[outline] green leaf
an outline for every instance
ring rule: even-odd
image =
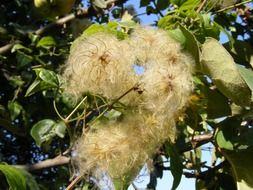
[[[187,11],[195,9],[199,4],[200,2],[200,0],[188,0],[184,1],[184,2],[179,8],[180,11]]]
[[[15,168],[9,165],[0,164],[0,170],[4,175],[6,178],[7,182],[9,186],[9,190],[26,190],[26,181],[25,177],[20,170],[20,169]]]
[[[40,81],[37,77],[34,81],[28,88],[25,95],[26,97],[31,95],[35,93],[40,90],[39,87],[39,83],[40,85],[41,79]]]
[[[213,119],[222,117],[231,115],[231,110],[228,99],[222,94],[218,91],[216,90],[212,90],[208,88],[205,85],[204,93],[207,98],[207,111],[208,117],[209,119]]]
[[[33,61],[33,57],[22,52],[18,51],[17,52],[16,57],[18,65],[17,63],[17,67],[20,68],[21,68],[28,65],[29,64]]]
[[[253,101],[253,71],[245,68],[239,65],[238,64],[238,68],[241,75],[244,80],[247,84],[251,91],[251,101]]]
[[[143,7],[149,5],[149,4],[151,0],[141,0],[140,3],[140,7]]]
[[[220,147],[221,148],[229,150],[240,150],[253,146],[253,137],[252,139],[253,133],[253,128],[247,126],[241,126],[241,121],[242,120],[235,116],[233,117],[227,117],[226,119],[219,123],[214,126],[219,129],[215,135],[215,138],[216,142]]]
[[[12,86],[16,88],[16,87],[20,87],[24,85],[26,83],[22,80],[21,76],[17,76],[13,75],[14,76],[10,76],[8,79],[8,80]]]
[[[10,115],[12,120],[16,119],[16,117],[18,117],[23,109],[22,105],[21,105],[16,101],[9,101],[8,104],[8,108],[10,112]]]
[[[107,7],[107,5],[106,0],[92,0],[92,4],[97,7],[103,9]]]
[[[168,7],[170,3],[170,1],[168,0],[157,0],[157,9],[162,10],[166,9]]]
[[[223,130],[219,130],[216,135],[215,138],[216,142],[220,148],[228,150],[233,150],[234,148],[234,147],[231,141],[228,140],[230,139],[227,139],[224,137]]]
[[[51,36],[46,36],[42,38],[41,38],[37,44],[36,47],[38,47],[47,48],[45,49],[52,47],[56,45],[56,43],[53,37]]]
[[[183,167],[181,159],[179,154],[176,149],[172,144],[168,143],[166,143],[165,146],[166,153],[169,155],[170,159],[170,164],[171,172],[173,176],[174,180],[173,179],[173,184],[171,190],[175,190],[178,186],[180,183],[183,172]]]
[[[54,126],[55,134],[61,138],[64,138],[66,130],[66,126],[64,122],[62,121],[55,123]]]
[[[25,96],[30,96],[37,92],[50,89],[57,88],[59,87],[59,80],[57,74],[52,71],[41,68],[35,70],[37,76],[33,83],[29,86],[26,92]]]
[[[227,159],[231,165],[233,170],[234,175],[237,185],[237,189],[240,190],[252,190],[253,188],[253,174],[252,176],[253,166],[252,162],[253,158],[253,149],[251,146],[251,148],[237,152],[235,151],[224,151],[222,152]]]
[[[248,106],[250,102],[251,92],[247,85],[242,78],[235,63],[234,62],[231,56],[222,45],[220,45],[218,41],[212,38],[207,38],[206,42],[202,45],[201,66],[201,71],[205,74],[209,75],[217,87],[225,96],[229,98],[234,102],[239,105]]]
[[[163,17],[158,21],[158,27],[161,28],[168,30],[169,29],[174,29],[177,23],[178,19],[179,18],[175,15],[167,15]]]
[[[53,87],[58,87],[59,83],[58,78],[56,73],[52,71],[44,69],[35,69],[35,72],[38,73],[37,75],[41,80],[50,85]]]
[[[11,53],[13,53],[17,51],[18,50],[23,50],[29,53],[32,53],[32,49],[26,47],[20,44],[15,44],[11,50]]]
[[[66,126],[63,122],[56,122],[53,120],[49,119],[45,119],[38,122],[32,127],[31,131],[31,135],[35,141],[38,146],[41,146],[42,144],[42,143],[51,141],[53,137],[58,136],[61,138],[63,138],[65,134]]]
[[[199,67],[200,58],[199,51],[198,43],[194,35],[188,30],[185,27],[181,26],[180,25],[180,29],[185,37],[185,41],[183,45],[185,50],[189,52],[193,57],[196,63],[196,67]]]
[[[119,26],[126,28],[133,28],[137,25],[135,21],[131,20],[127,21],[119,22]]]
[[[179,28],[172,30],[168,30],[168,33],[170,36],[171,37],[180,43],[184,49],[185,50],[191,54],[195,61],[196,65],[196,69],[199,70],[200,56],[199,50],[198,43],[194,35],[188,30],[184,27],[180,25]]]
[[[40,190],[39,186],[35,179],[30,173],[25,170],[20,170],[21,174],[22,173],[26,180],[27,186],[27,188],[28,186],[30,190]]]
[[[89,184],[85,184],[85,186],[84,184],[81,190],[89,190]]]
[[[170,0],[171,3],[177,5],[179,7],[185,2],[188,0]]]
[[[128,188],[129,184],[128,186],[129,181],[127,184],[124,180],[118,179],[114,179],[113,182],[115,190],[123,190],[128,189]]]
[[[236,40],[233,47],[230,51],[232,54],[236,62],[240,64],[245,64],[243,65],[250,64],[252,68],[253,66],[253,48],[251,44],[249,42],[237,40],[237,42]]]
[[[35,141],[38,146],[41,146],[42,143],[48,141],[54,136],[51,132],[55,123],[55,121],[50,119],[45,119],[38,122],[32,127],[31,131],[31,135]]]
[[[117,27],[120,24],[112,21],[107,24],[108,25],[94,24],[92,25],[85,30],[80,38],[79,38],[76,40],[80,39],[84,39],[82,38],[87,37],[99,32],[105,32],[110,33],[116,36],[117,36],[118,39],[123,39],[127,37],[127,34],[118,30]],[[74,42],[72,46],[76,43]]]

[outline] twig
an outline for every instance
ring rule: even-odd
[[[135,86],[131,88],[124,93],[114,100],[109,104],[105,104],[100,106],[97,108],[90,111],[85,115],[85,119],[89,118],[90,116],[94,117],[93,116],[101,115],[100,112],[104,113],[105,111],[106,109],[106,111],[111,109],[113,105],[129,93],[134,90],[138,89],[138,85],[135,85]],[[89,120],[87,121],[86,119],[86,122],[89,122]]]
[[[87,96],[82,99],[82,100],[73,110],[64,120],[65,123],[67,123],[70,118],[76,111],[87,98]]]
[[[44,27],[37,30],[35,32],[36,35],[41,35],[50,29],[56,26],[62,25],[74,19],[79,16],[83,16],[88,15],[88,9],[81,9],[77,14],[73,13],[66,16],[57,20],[56,21],[49,24]]]
[[[158,12],[158,14],[162,17],[164,17],[163,13],[159,10],[156,2],[154,1],[152,1],[155,7]]]
[[[14,167],[22,169],[29,171],[39,170],[51,167],[62,165],[68,164],[70,160],[70,158],[65,156],[60,155],[52,159],[48,159],[35,164],[21,165],[14,165]]]
[[[202,10],[207,1],[208,0],[203,0],[201,4],[196,11],[198,13]]]
[[[76,14],[73,13],[66,16],[57,20],[54,22],[50,23],[47,25],[39,29],[34,32],[37,35],[41,35],[43,34],[50,29],[56,26],[62,25],[76,18],[76,17],[88,15],[88,9],[82,9]],[[3,54],[7,52],[12,49],[12,47],[16,44],[20,42],[18,41],[13,41],[15,42],[11,42],[1,47],[0,48],[0,54]],[[28,32],[24,34],[27,35],[30,33]]]
[[[211,141],[213,137],[213,134],[212,133],[208,133],[208,134],[197,135],[193,136],[188,146],[185,147],[180,150],[179,149],[179,153],[183,153],[191,150],[201,146],[204,144],[205,144]]]
[[[7,52],[12,49],[13,46],[19,42],[20,41],[14,41],[10,42],[10,43],[5,45],[1,47],[0,48],[0,54],[3,54]]]
[[[231,9],[232,9],[244,4],[252,2],[252,0],[247,0],[242,2],[226,7],[225,7],[215,12],[218,13]]]
[[[135,190],[139,190],[137,186],[136,186],[134,182],[132,182],[132,185]]]
[[[80,182],[83,177],[83,175],[80,175],[78,176],[70,183],[66,189],[67,190],[72,190],[78,182]]]
[[[229,162],[226,161],[222,162],[216,166],[212,168],[209,168],[208,170],[201,172],[193,172],[195,173],[187,172],[182,173],[184,174],[186,178],[191,178],[204,179],[206,178],[209,173],[210,175],[210,172],[214,172],[218,170],[223,167],[223,166],[229,164],[227,163]]]
[[[110,104],[109,103],[108,107],[110,110],[112,106],[121,99],[129,93],[134,90],[138,89],[138,85],[135,85],[135,86],[131,88],[124,93],[116,99]]]
[[[199,142],[212,139],[213,135],[212,133],[209,133],[205,134],[197,135],[193,136],[192,141],[195,142]]]

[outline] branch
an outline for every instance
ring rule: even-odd
[[[48,159],[35,164],[27,165],[14,165],[14,167],[22,169],[29,171],[39,170],[51,167],[62,165],[68,164],[70,162],[70,158],[65,156],[60,155],[52,159]]]
[[[66,189],[66,190],[70,190],[74,189],[75,185],[81,181],[84,176],[82,175],[77,176],[71,183],[70,183]]]
[[[202,10],[207,1],[208,0],[203,0],[203,1],[196,11],[198,13]]]
[[[158,14],[162,17],[164,17],[163,13],[159,10],[161,9],[158,9],[157,3],[154,1],[151,2],[153,3],[155,7],[158,12]]]
[[[199,142],[203,141],[210,140],[213,138],[213,134],[211,133],[207,133],[205,134],[197,135],[193,136],[192,141],[193,142]]]
[[[225,7],[215,12],[218,13],[231,9],[238,7],[238,6],[252,2],[252,0],[247,0],[242,2],[226,7]]]
[[[17,41],[11,41],[11,42],[1,47],[0,48],[0,55],[5,53],[12,49],[13,46],[19,42]]]
[[[205,171],[201,172],[193,172],[195,173],[187,172],[182,173],[184,174],[186,178],[191,178],[204,179],[206,178],[209,173],[210,175],[210,172],[214,172],[213,173],[218,170],[222,168],[223,167],[229,163],[226,161],[224,161],[222,162],[216,166]]]
[[[192,137],[192,138],[188,146],[187,147],[183,147],[180,151],[179,149],[179,153],[183,153],[191,150],[198,147],[202,146],[202,145],[207,143],[211,141],[213,137],[213,134],[212,133],[208,133],[206,134],[196,135]]]
[[[34,32],[37,35],[41,35],[48,31],[50,29],[56,26],[62,25],[78,17],[84,16],[88,15],[88,9],[82,9],[77,12],[78,13],[73,13],[59,19],[54,22],[50,23],[47,25],[39,29]],[[16,44],[20,42],[18,41],[13,41],[15,42],[10,42],[10,43],[5,45],[1,47],[0,48],[0,54],[3,54],[7,52],[12,49],[12,47]],[[24,34],[27,35],[30,33],[28,32]]]
[[[57,20],[56,21],[49,24],[42,28],[35,31],[36,36],[37,35],[41,35],[50,29],[56,26],[62,25],[76,18],[77,17],[84,16],[88,15],[88,9],[82,9],[77,12],[78,13],[73,13],[66,16]]]

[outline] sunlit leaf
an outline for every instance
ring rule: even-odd
[[[163,17],[159,20],[157,25],[161,28],[168,30],[170,29],[174,29],[174,28],[177,23],[177,18],[178,20],[177,16],[173,15],[167,15]]]
[[[227,150],[233,150],[234,148],[234,147],[230,140],[225,138],[222,130],[218,131],[215,138],[217,143],[219,147]]]
[[[35,80],[33,82],[28,88],[25,96],[30,96],[37,92],[50,89],[57,88],[59,87],[59,82],[57,74],[52,71],[41,68],[39,69],[35,69],[36,74],[37,76]]]
[[[28,53],[32,53],[32,49],[26,47],[20,44],[15,44],[11,50],[12,53],[17,51],[18,50],[23,50],[27,52]]]
[[[229,98],[237,104],[246,106],[249,105],[251,95],[250,90],[247,85],[242,78],[235,63],[234,62],[231,56],[222,45],[220,45],[218,41],[212,38],[208,38],[202,47],[201,64],[201,68],[202,72],[210,76],[214,83],[217,87],[225,96]]]
[[[192,10],[198,6],[201,1],[199,0],[186,0],[188,1],[184,1],[184,3],[180,5],[179,10],[182,11],[187,10],[185,11]]]
[[[4,175],[6,178],[7,182],[9,186],[9,190],[26,190],[26,181],[25,177],[20,170],[13,167],[9,165],[0,164],[0,170]]]
[[[83,33],[78,39],[74,41],[73,45],[71,47],[72,50],[78,42],[78,40],[82,40],[82,39],[97,33],[100,32],[104,32],[112,34],[116,36],[117,36],[118,39],[123,39],[127,37],[127,34],[117,29],[117,27],[119,24],[119,23],[112,21],[105,25],[97,24],[93,24],[86,29]]]
[[[170,2],[178,6],[180,6],[185,2],[188,0],[171,0]]]
[[[46,36],[42,38],[41,38],[37,44],[37,47],[49,48],[56,45],[55,39],[51,36]]]
[[[133,28],[137,25],[136,24],[133,20],[131,20],[127,21],[119,22],[119,26],[127,28]]]
[[[40,81],[37,77],[34,81],[29,87],[26,92],[25,96],[29,96],[33,94],[38,91],[39,91],[38,88],[41,81],[41,79]]]
[[[55,121],[50,119],[45,119],[38,122],[32,127],[31,131],[31,135],[35,141],[38,146],[41,146],[43,142],[49,141],[49,140],[55,135],[51,133],[53,129],[53,127],[55,123]]]
[[[41,80],[50,85],[55,86],[53,87],[58,87],[59,83],[58,78],[56,73],[52,71],[44,69],[35,69],[39,71],[37,72],[35,71]]]
[[[61,121],[54,124],[54,130],[55,134],[61,138],[64,138],[66,130],[66,126],[64,122]]]
[[[31,130],[31,135],[35,141],[38,146],[41,146],[43,142],[51,141],[53,137],[57,136],[56,135],[62,138],[65,136],[66,125],[62,122],[56,122],[53,120],[49,119],[45,119],[38,122],[34,125],[33,126]]]
[[[172,30],[168,30],[168,34],[174,39],[179,42],[186,51],[191,54],[195,61],[196,65],[195,64],[196,68],[194,69],[198,70],[199,68],[199,64],[200,60],[198,43],[196,39],[192,33],[184,27],[180,25],[179,28]]]

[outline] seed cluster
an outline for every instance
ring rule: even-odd
[[[82,173],[89,171],[94,172],[99,169],[108,172],[111,178],[130,182],[137,174],[146,161],[167,139],[174,140],[176,136],[175,122],[179,114],[186,105],[190,94],[193,89],[191,72],[192,58],[182,51],[180,45],[168,36],[166,31],[149,27],[136,27],[127,39],[121,41],[111,34],[105,33],[98,33],[86,38],[78,39],[71,51],[63,76],[67,82],[65,90],[79,97],[86,92],[102,95],[110,100],[115,100],[130,89],[135,89],[123,97],[119,101],[128,107],[120,120],[116,120],[100,122],[96,125],[97,130],[92,130],[80,137],[76,144],[77,153],[76,162],[79,168]],[[145,70],[140,74],[134,70],[135,66],[139,66]]]

